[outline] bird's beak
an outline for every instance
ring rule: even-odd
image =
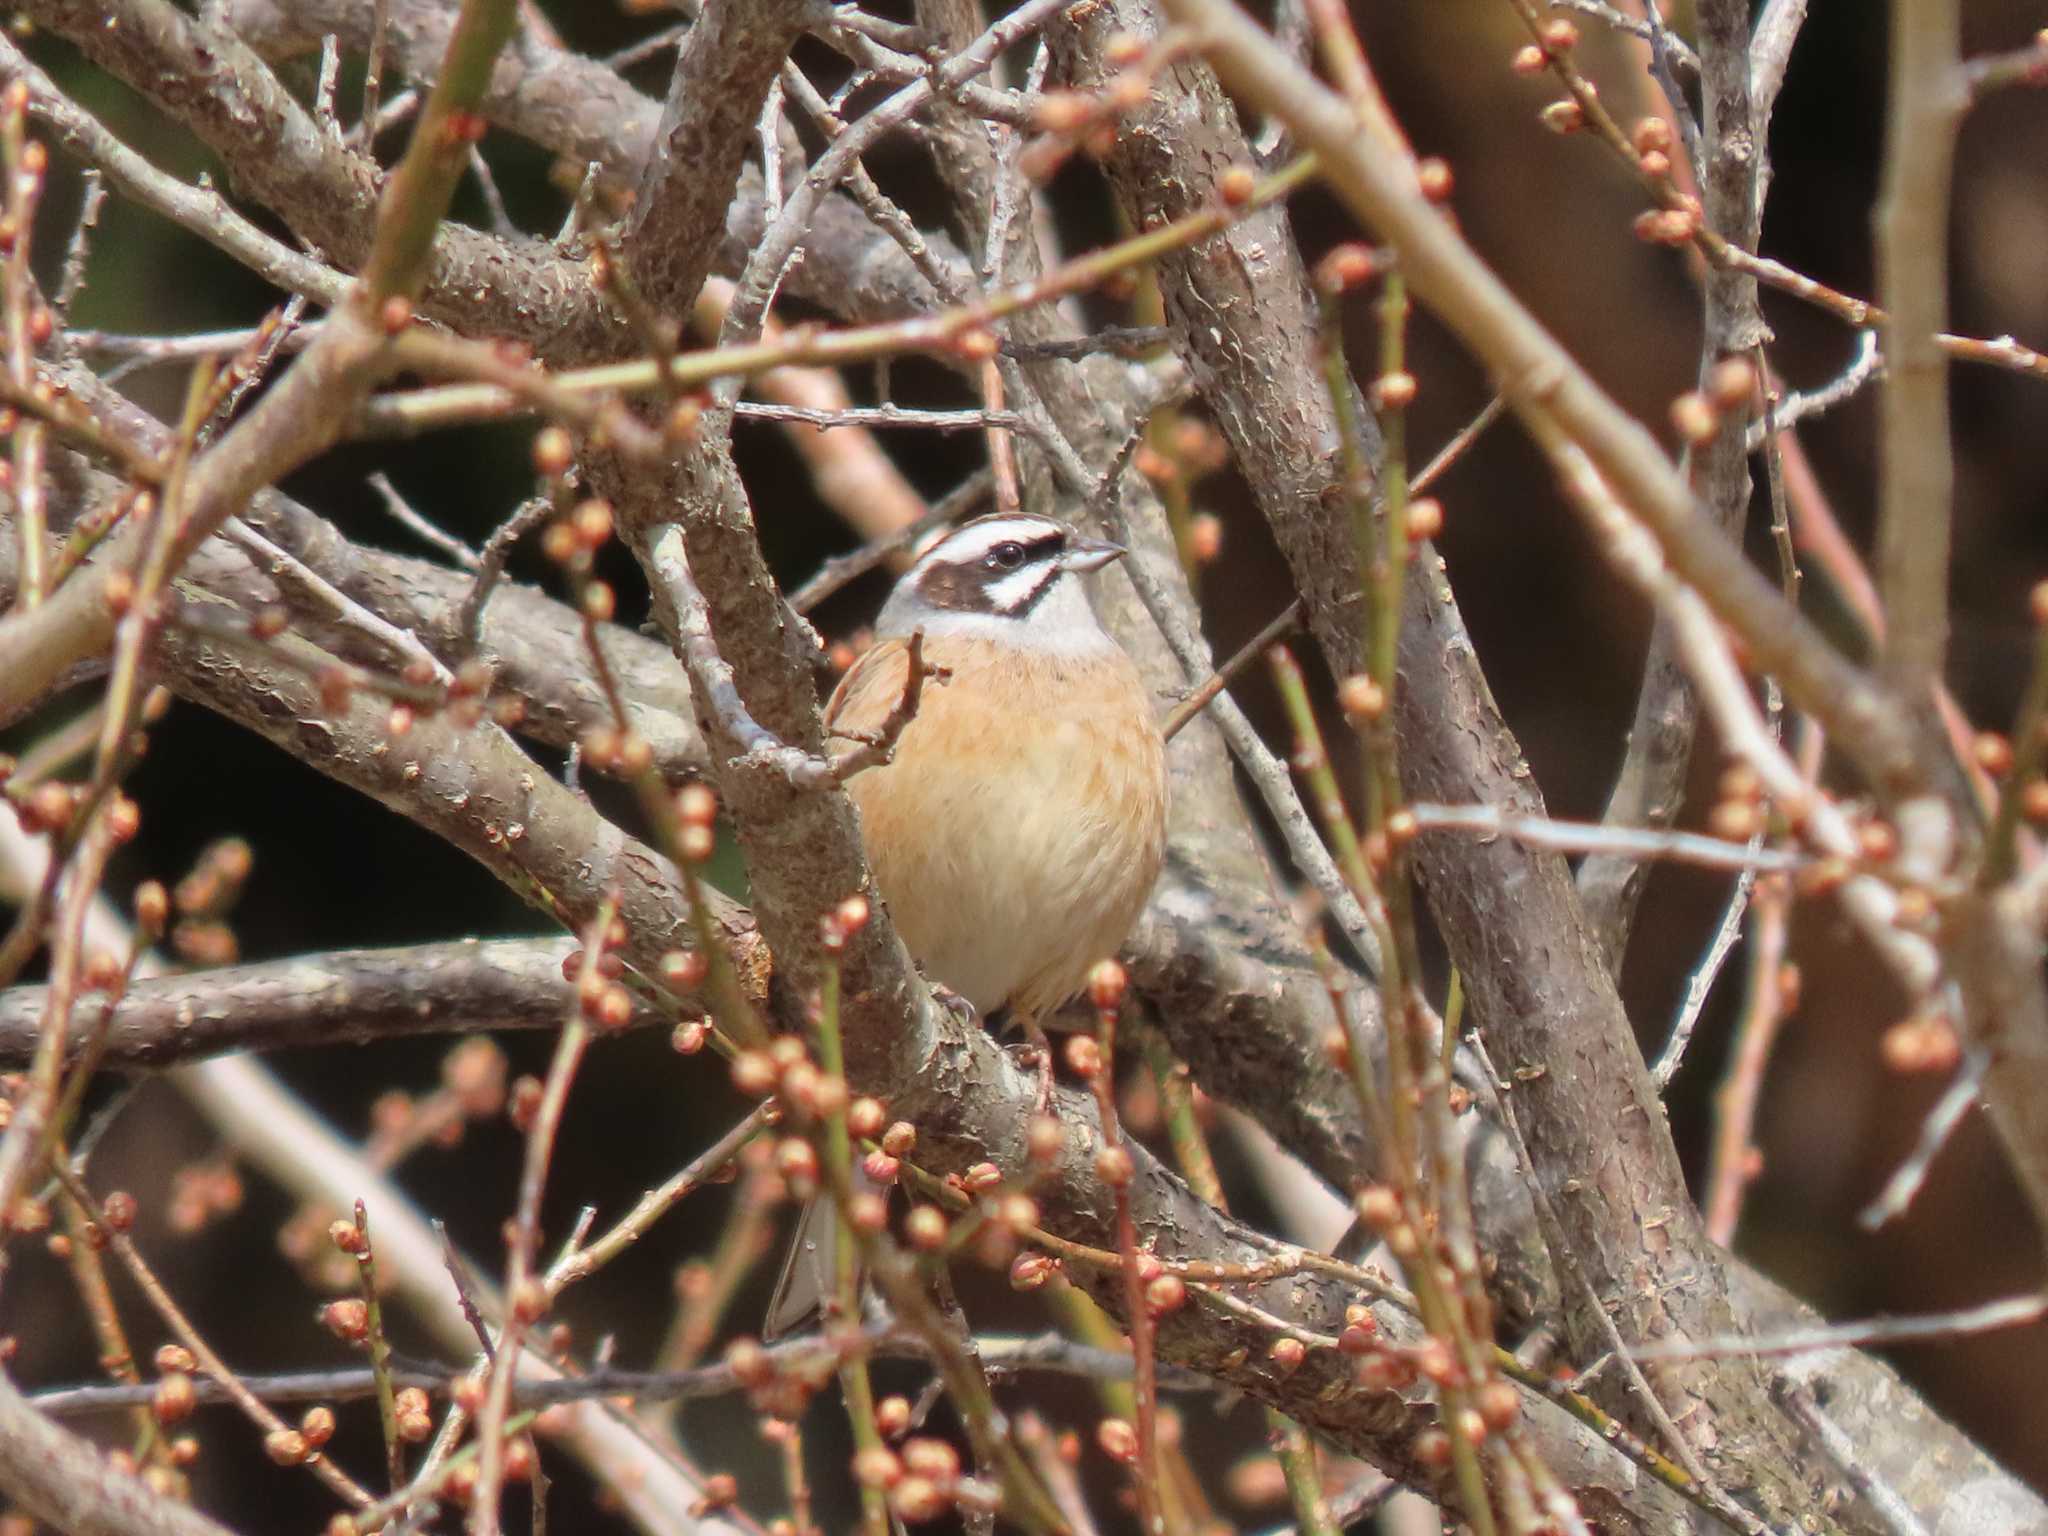
[[[1129,553],[1125,547],[1110,541],[1083,537],[1076,537],[1070,540],[1060,559],[1061,567],[1069,572],[1086,573],[1096,571]]]

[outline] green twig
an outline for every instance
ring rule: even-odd
[[[359,1286],[366,1305],[366,1340],[368,1360],[375,1384],[391,1490],[396,1491],[406,1484],[404,1443],[399,1431],[391,1364],[392,1351],[383,1324],[374,1257],[365,1203],[357,1198],[354,1208],[355,1249]]]
[[[373,308],[391,297],[415,298],[427,279],[434,236],[486,122],[476,109],[488,85],[495,59],[512,34],[516,15],[515,0],[464,0],[436,79],[421,110],[405,154],[391,174],[380,207],[372,247],[362,273],[362,286]]]

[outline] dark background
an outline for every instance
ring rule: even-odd
[[[1739,1249],[1832,1317],[1957,1306],[2040,1283],[2039,1243],[1981,1121],[1962,1127],[1908,1218],[1872,1236],[1853,1217],[1906,1152],[1939,1085],[1886,1078],[1875,1045],[1901,1004],[1824,912],[1795,925],[1804,1000],[1781,1040],[1762,1106],[1763,1173],[1746,1207]],[[1360,7],[1371,60],[1418,148],[1451,161],[1462,225],[1513,286],[1627,405],[1657,426],[1695,369],[1698,307],[1682,258],[1631,238],[1641,196],[1592,140],[1550,135],[1534,118],[1554,90],[1508,72],[1520,25],[1499,0]],[[147,822],[111,881],[119,894],[147,875],[172,880],[216,837],[246,837],[257,865],[234,922],[245,956],[546,930],[537,917],[463,857],[200,711],[181,705],[163,725],[133,785]],[[1623,744],[1647,622],[1602,564],[1525,441],[1502,425],[1443,484],[1449,569],[1493,686],[1556,815],[1597,817]],[[1977,724],[2008,725],[2025,674],[2027,587],[2047,571],[2048,389],[2009,372],[1954,370],[1957,507],[1951,688]],[[1776,115],[1765,252],[1849,293],[1872,294],[1871,235],[1884,107],[1882,8],[1859,0],[1816,0]],[[212,1136],[166,1087],[144,1089],[97,1156],[95,1178],[143,1199],[139,1239],[223,1353],[248,1367],[340,1361],[343,1354],[310,1320],[317,1300],[275,1248],[289,1202],[255,1178],[242,1211],[192,1240],[171,1236],[158,1219],[174,1167],[211,1151]],[[2048,343],[2048,96],[2012,90],[1981,105],[1962,132],[1952,221],[1954,330]],[[546,1223],[558,1235],[586,1197],[618,1204],[664,1177],[741,1111],[710,1061],[684,1062],[654,1035],[601,1044],[576,1085]],[[475,542],[530,491],[523,430],[495,428],[334,454],[288,486],[358,539],[415,549],[362,483],[373,456],[420,510]],[[191,238],[114,201],[104,215],[76,325],[170,333],[253,322],[271,298]],[[1936,1402],[2039,1486],[2048,1488],[2048,1344],[2039,1328],[1900,1352],[1897,1362]],[[730,1192],[712,1190],[566,1304],[582,1338],[614,1333],[622,1364],[646,1359],[667,1323],[673,1266],[708,1249]],[[1648,1049],[1655,1050],[1724,900],[1723,880],[1667,869],[1655,877],[1626,965],[1626,996]],[[520,1141],[502,1121],[406,1163],[402,1181],[471,1253],[490,1254],[512,1201]],[[793,581],[853,539],[813,498],[772,427],[742,425],[739,449],[771,559]],[[339,1129],[360,1135],[379,1092],[432,1087],[444,1043],[290,1054],[273,1063]],[[42,1384],[91,1378],[94,1354],[58,1266],[20,1244],[0,1326],[22,1338],[19,1379]],[[271,1469],[240,1429],[213,1420],[197,1479],[204,1504],[243,1528],[318,1518],[309,1478]],[[1226,518],[1230,581],[1209,583],[1212,637],[1226,649],[1256,630],[1288,597],[1280,565],[1227,474],[1204,483],[1201,503]],[[1801,432],[1838,516],[1866,546],[1874,500],[1875,397],[1868,395]],[[1487,383],[1426,318],[1417,323],[1416,445],[1426,455],[1485,403]],[[1673,1128],[1698,1175],[1742,973],[1732,959],[1671,1102]],[[57,44],[36,44],[39,56],[122,135],[186,175],[206,157]],[[1817,385],[1848,363],[1856,337],[1819,312],[1767,296],[1777,370],[1794,386]],[[702,1463],[739,1470],[759,1509],[776,1509],[771,1462],[743,1416],[711,1409],[685,1420]],[[552,233],[565,207],[541,153],[497,135],[486,145],[521,226]],[[895,435],[889,443],[919,488],[936,494],[972,465],[976,439]],[[1984,0],[1969,7],[1968,50],[2011,49],[2048,23],[2048,2]],[[1645,111],[1642,78],[1588,20],[1585,60],[1624,123]],[[547,6],[572,43],[602,53],[651,28],[592,6]],[[1109,233],[1090,173],[1077,169],[1057,189],[1079,239]],[[928,180],[900,147],[875,163],[921,218],[935,218]],[[1309,255],[1350,232],[1327,201],[1310,195],[1296,209]],[[40,240],[53,262],[77,194],[62,156]],[[828,630],[870,616],[883,588],[870,581],[825,613]],[[932,370],[897,370],[908,403],[953,399]],[[183,379],[164,369],[137,376],[136,392],[169,410]],[[354,1466],[376,1464],[360,1409],[339,1445]],[[1808,606],[1854,644],[1823,581],[1808,573]],[[509,1037],[515,1070],[539,1070],[547,1042]],[[139,1305],[129,1310],[143,1354],[157,1340]],[[1243,695],[1273,725],[1256,670]],[[733,1315],[759,1317],[764,1275]],[[1235,1445],[1258,1444],[1252,1420],[1237,1418]],[[636,73],[658,95],[666,60]],[[818,1464],[836,1453],[820,1412]],[[1708,789],[1716,761],[1703,750],[1696,778]],[[639,599],[619,564],[624,612]],[[553,1457],[571,1497],[577,1474]]]

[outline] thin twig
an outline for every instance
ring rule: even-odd
[[[1806,18],[1809,0],[1767,0],[1754,26],[1750,53],[1750,87],[1759,128],[1767,128],[1776,100],[1781,89],[1793,47]]]
[[[822,153],[756,245],[727,320],[726,337],[754,334],[765,317],[772,293],[805,234],[824,195],[847,177],[862,154],[885,134],[918,113],[934,95],[986,71],[1000,53],[1063,10],[1072,0],[1028,0],[989,28],[974,44],[938,67],[930,76],[906,85],[863,116]]]
[[[0,109],[0,167],[5,173],[5,216],[12,235],[0,257],[0,317],[4,317],[7,377],[16,396],[30,394],[36,375],[35,309],[40,305],[30,259],[36,212],[46,181],[48,153],[40,141],[30,142],[25,129],[29,90],[15,86]],[[17,606],[31,610],[42,602],[46,588],[48,487],[45,476],[46,428],[34,415],[17,414],[11,431],[13,476],[9,485],[17,547]]]
[[[83,181],[80,211],[69,243],[52,307],[54,319],[53,331],[68,350],[71,343],[65,335],[70,308],[85,285],[93,231],[106,196],[105,174],[95,168],[86,170]]]
[[[693,688],[703,706],[713,712],[740,747],[746,761],[773,769],[799,788],[821,788],[836,781],[832,763],[781,741],[753,718],[739,692],[731,666],[720,653],[711,632],[709,605],[691,573],[679,531],[671,524],[656,537],[650,560],[677,602],[676,629]]]
[[[1654,42],[1653,26],[1643,19],[1627,14],[1606,0],[1551,0],[1558,9],[1566,9],[1598,19],[1614,30],[1647,43]],[[1667,32],[1665,47],[1671,62],[1686,74],[1696,79],[1700,70],[1699,59],[1683,41]]]
[[[2048,1315],[2048,1294],[2035,1292],[1937,1313],[1875,1318],[1768,1333],[1634,1346],[1631,1352],[1637,1360],[1709,1359],[1748,1356],[1790,1356],[1855,1348],[1888,1348],[1903,1344],[1937,1342],[2029,1325]]]
[[[334,33],[326,33],[321,40],[319,69],[312,104],[315,123],[338,142],[342,140],[343,134],[338,112],[338,96],[341,62],[339,40]]]
[[[1876,330],[1866,330],[1860,334],[1855,355],[1850,364],[1835,378],[1812,390],[1799,392],[1787,397],[1773,407],[1776,429],[1783,430],[1807,419],[1817,417],[1852,398],[1874,379],[1882,375],[1884,365]],[[1746,429],[1745,448],[1754,453],[1765,446],[1771,425],[1760,418]]]
[[[604,66],[614,71],[623,71],[678,46],[689,30],[689,23],[685,22],[665,28],[603,57]]]
[[[1162,736],[1169,742],[1247,667],[1301,624],[1305,611],[1304,601],[1298,597],[1219,666],[1211,676],[1177,703],[1161,725]]]
[[[923,651],[924,631],[914,630],[905,647],[906,673],[898,698],[882,721],[871,732],[857,733],[838,731],[834,735],[858,741],[856,747],[832,758],[833,779],[842,784],[864,770],[889,763],[902,734],[915,717],[921,705],[924,684],[930,679],[945,680],[949,675],[946,669],[926,663]]]
[[[724,1361],[684,1369],[643,1371],[598,1365],[575,1375],[521,1378],[514,1390],[514,1405],[521,1410],[626,1397],[642,1403],[697,1401],[746,1392],[749,1384]],[[1050,1332],[1035,1334],[977,1334],[974,1345],[997,1377],[1012,1380],[1039,1373],[1088,1381],[1129,1381],[1133,1369],[1128,1350],[1094,1348]],[[376,1395],[375,1374],[363,1366],[237,1375],[253,1394],[271,1404],[364,1401]],[[155,1390],[153,1383],[121,1384],[97,1382],[39,1390],[30,1400],[39,1411],[61,1418],[147,1404]],[[397,1388],[417,1388],[435,1399],[449,1399],[461,1392],[468,1364],[394,1358],[390,1379]],[[777,1373],[796,1377],[823,1362],[837,1361],[846,1346],[813,1333],[764,1346],[764,1357]],[[922,1337],[896,1323],[863,1326],[853,1342],[873,1359],[929,1363],[932,1351]],[[1161,1365],[1161,1387],[1190,1394],[1213,1390],[1213,1383],[1198,1373]],[[208,1377],[193,1382],[196,1400],[205,1405],[232,1401],[226,1388]]]
[[[491,593],[501,579],[507,562],[520,539],[554,513],[553,503],[547,496],[537,496],[523,503],[489,536],[477,560],[473,579],[451,619],[451,630],[471,652],[481,645],[484,613]]]
[[[1925,1117],[1913,1152],[1889,1178],[1880,1194],[1857,1215],[1858,1225],[1867,1230],[1876,1231],[1904,1214],[1924,1183],[1934,1161],[1963,1117],[1978,1103],[1992,1061],[1982,1050],[1967,1050],[1957,1074]]]
[[[1455,433],[1415,476],[1409,488],[1411,495],[1419,495],[1457,463],[1484,432],[1506,412],[1509,402],[1506,394],[1495,394],[1467,426]]]
[[[888,562],[907,567],[907,552],[930,534],[953,523],[987,500],[993,480],[984,468],[937,501],[921,519],[875,538],[851,553],[827,560],[815,575],[789,595],[790,606],[798,613],[808,615],[827,599],[863,575]]]
[[[1455,830],[1489,836],[1506,836],[1532,846],[1575,852],[1595,851],[1619,853],[1634,857],[1663,858],[1711,869],[1796,871],[1811,864],[1809,855],[1693,833],[1630,828],[1510,815],[1493,806],[1455,806],[1418,802],[1407,806],[1419,830]]]
[[[945,432],[986,429],[1009,431],[1029,430],[1029,419],[1014,411],[981,409],[957,410],[929,410],[909,408],[890,403],[869,407],[849,406],[837,409],[819,409],[761,402],[735,401],[732,410],[736,418],[809,425],[823,430],[837,428],[918,428]]]
[[[1790,891],[1779,881],[1760,886],[1752,903],[1747,997],[1727,1075],[1715,1099],[1715,1129],[1705,1210],[1708,1235],[1725,1248],[1732,1248],[1744,1195],[1754,1176],[1751,1160],[1760,1155],[1753,1141],[1755,1117],[1770,1056],[1786,1011],[1782,971],[1790,924]]]
[[[429,682],[447,686],[453,677],[412,631],[401,630],[336,587],[297,558],[236,517],[223,525],[222,536],[246,550],[266,575],[330,610],[338,620],[387,648],[399,667],[419,667]]]
[[[1667,1089],[1682,1066],[1700,1017],[1727,958],[1740,939],[1751,896],[1756,884],[1756,865],[1742,868],[1704,955],[1688,979],[1686,990],[1665,1044],[1650,1071],[1660,1093]],[[1761,832],[1751,842],[1761,850]]]
[[[1960,66],[1968,105],[1973,107],[1991,92],[2014,86],[2041,86],[2048,83],[2048,41],[2037,35],[2032,45],[2000,54],[1981,56],[1967,60]]]
[[[1324,902],[1357,956],[1370,972],[1377,967],[1379,950],[1374,920],[1339,870],[1296,791],[1289,769],[1265,744],[1226,690],[1213,698],[1207,708],[1233,754],[1277,822],[1291,858]],[[1205,645],[1168,585],[1141,560],[1125,561],[1126,574],[1180,667],[1186,686],[1199,687],[1215,670]],[[1122,533],[1125,544],[1130,542],[1121,505],[1110,480],[1104,482],[1111,492],[1099,502],[1112,535]]]
[[[365,1304],[366,1330],[365,1340],[384,1439],[390,1491],[397,1491],[406,1481],[404,1444],[399,1432],[394,1388],[391,1377],[391,1349],[383,1321],[381,1300],[365,1203],[359,1199],[354,1208],[352,1256],[356,1259],[361,1294]]]
[[[483,197],[492,232],[507,241],[515,241],[521,238],[521,233],[512,219],[507,206],[488,161],[479,149],[472,147],[469,157],[469,166]]]
[[[461,568],[474,572],[479,571],[481,560],[477,553],[459,540],[439,528],[410,506],[383,471],[369,475],[367,482],[380,498],[390,516],[426,544],[446,555]]]
[[[546,1312],[546,1290],[532,1279],[539,1236],[540,1208],[568,1095],[591,1038],[591,1026],[581,1002],[584,990],[596,982],[617,907],[616,897],[605,897],[583,936],[578,1001],[569,1011],[545,1079],[541,1098],[528,1133],[508,1251],[504,1289],[507,1311],[499,1336],[476,1426],[479,1478],[468,1526],[473,1536],[498,1536],[498,1504],[511,1390],[525,1331]]]
[[[361,135],[363,152],[374,157],[374,137],[378,124],[391,0],[372,0],[372,15],[359,114],[356,130]]]
[[[1781,1382],[1775,1395],[1818,1442],[1825,1455],[1884,1522],[1894,1536],[1933,1536],[1902,1496],[1870,1468],[1850,1436],[1824,1411],[1810,1385]]]
[[[168,1292],[127,1234],[104,1224],[101,1229],[108,1243],[173,1336],[191,1353],[201,1369],[268,1438],[297,1434],[250,1390],[210,1346]],[[302,1463],[345,1502],[359,1509],[373,1503],[370,1495],[321,1451],[307,1453]],[[88,1210],[98,1210],[98,1202],[68,1165],[59,1159],[53,1170],[70,1195]]]
[[[758,1107],[658,1188],[645,1193],[631,1211],[594,1243],[568,1246],[546,1273],[543,1282],[551,1300],[569,1285],[593,1274],[639,1240],[664,1215],[684,1197],[723,1170],[769,1121],[766,1107]]]

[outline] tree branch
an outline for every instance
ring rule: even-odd
[[[1761,142],[1753,118],[1748,0],[1708,0],[1699,7],[1698,47],[1701,72],[1705,166],[1701,184],[1707,221],[1734,248],[1753,253],[1759,237],[1762,207],[1758,194]],[[1662,828],[1671,825],[1682,808],[1699,711],[1670,623],[1659,616],[1653,629],[1624,760],[1603,817],[1609,826]],[[1697,374],[1698,388],[1708,389],[1715,369],[1730,359],[1746,359],[1766,338],[1754,276],[1733,268],[1708,264],[1704,274],[1703,332]],[[1747,402],[1722,414],[1714,437],[1694,451],[1694,476],[1707,516],[1737,545],[1748,516],[1752,489],[1745,430],[1749,414]],[[1648,869],[1639,859],[1595,853],[1583,861],[1576,878],[1589,924],[1611,969],[1618,972]]]
[[[165,0],[35,0],[23,13],[73,42],[90,58],[182,123],[226,162],[236,187],[281,215],[294,230],[346,270],[359,270],[371,258],[381,184],[377,167],[324,130],[256,54],[229,31],[183,14]],[[446,223],[435,233],[430,277],[419,297],[423,310],[463,334],[523,334],[548,356],[585,356],[608,323],[604,300],[583,266],[538,240],[510,242],[460,224]],[[437,58],[429,74],[438,81],[441,61]]]
[[[54,1529],[84,1536],[232,1536],[228,1529],[180,1501],[161,1496],[133,1473],[117,1469],[97,1447],[53,1423],[26,1400],[5,1373],[0,1373],[0,1484],[26,1512]]]
[[[102,1001],[72,1020],[73,1052],[104,1029],[103,1066],[113,1070],[160,1070],[187,1061],[237,1051],[357,1044],[412,1035],[557,1028],[575,1000],[574,984],[561,972],[568,941],[556,938],[425,945],[401,949],[344,951],[137,981],[110,1007]],[[48,998],[46,987],[18,987],[0,993],[0,1065],[16,1068],[30,1059]],[[643,1003],[631,1027],[650,1027],[665,1020]]]
[[[621,186],[637,183],[655,144],[662,108],[606,66],[525,28],[499,64],[479,109],[493,122],[581,165],[597,163]],[[835,194],[821,203],[806,235],[806,259],[786,279],[790,293],[852,319],[886,320],[924,311],[934,298],[930,285],[893,241],[872,226],[850,198]],[[253,49],[275,59],[317,46],[327,34],[358,52],[368,45],[372,0],[230,0],[226,13]],[[394,59],[411,78],[432,82],[445,44],[449,12],[434,0],[390,0],[390,42]],[[719,271],[736,274],[764,232],[766,219],[759,169],[750,165],[742,169],[738,193],[724,213],[724,235],[715,252]],[[924,237],[938,260],[964,274],[966,260],[942,233]]]
[[[1886,375],[1882,391],[1877,575],[1888,621],[1882,667],[1919,718],[1932,719],[1931,689],[1940,679],[1948,641],[1948,592],[1954,471],[1949,432],[1948,361],[1934,338],[1947,327],[1948,222],[1955,136],[1966,98],[1959,66],[1960,0],[1899,0],[1891,8],[1891,77],[1884,180],[1876,221],[1879,291],[1889,317],[1883,327]]]

